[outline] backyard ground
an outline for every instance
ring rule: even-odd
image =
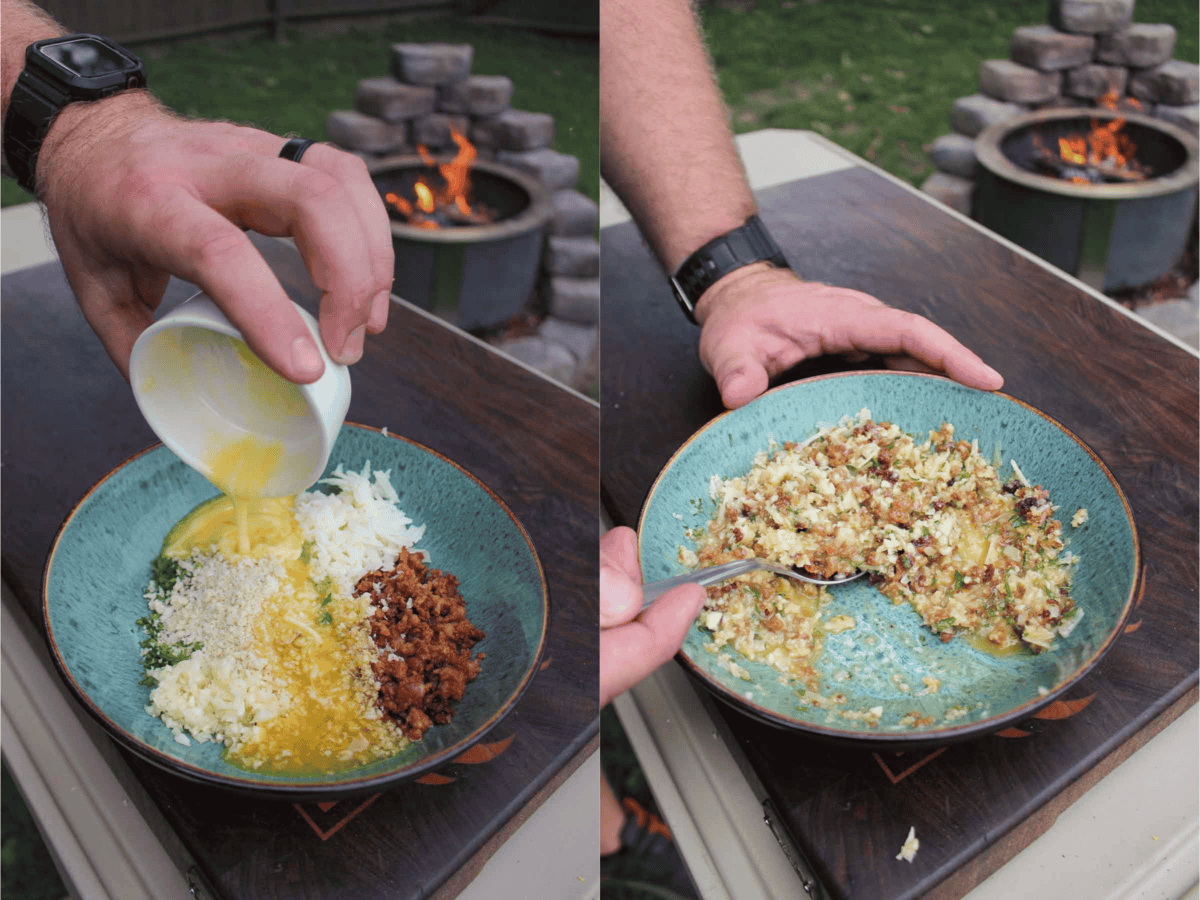
[[[130,47],[144,59],[149,86],[164,104],[182,114],[252,125],[281,135],[294,134],[324,140],[327,115],[337,109],[353,109],[358,80],[390,74],[390,44],[401,42],[470,43],[474,49],[472,70],[475,74],[506,75],[514,82],[513,108],[553,114],[556,126],[555,149],[580,158],[579,191],[599,199],[598,44],[593,36],[550,36],[514,27],[488,26],[443,16],[424,18],[399,18],[289,28],[285,44],[264,36],[214,37]],[[30,201],[30,196],[6,177],[0,187],[3,206]]]
[[[858,0],[850,4],[833,0],[705,0],[701,19],[736,132],[769,128],[812,129],[910,183],[919,184],[934,170],[923,147],[950,130],[950,115],[955,99],[978,92],[980,63],[987,59],[1008,58],[1013,31],[1020,26],[1046,23],[1048,4],[1043,0],[1011,0],[1005,3],[954,3],[943,0]],[[1137,0],[1134,22],[1172,24],[1177,32],[1176,58],[1197,63],[1200,8],[1193,0]]]

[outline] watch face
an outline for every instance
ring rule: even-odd
[[[81,37],[65,41],[48,44],[40,48],[43,55],[72,74],[85,78],[93,78],[123,71],[136,66],[135,62],[112,47],[93,38]]]

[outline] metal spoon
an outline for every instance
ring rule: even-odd
[[[679,585],[693,583],[706,587],[736,577],[760,570],[767,570],[798,581],[820,585],[838,585],[854,580],[867,574],[862,570],[832,579],[821,579],[807,574],[798,568],[780,565],[756,558],[748,558],[699,569],[677,576],[643,585],[643,611],[651,605],[664,593]]]

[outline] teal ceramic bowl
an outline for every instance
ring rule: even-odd
[[[419,444],[363,426],[345,425],[337,438],[325,475],[339,465],[358,471],[369,460],[373,470],[388,470],[404,512],[427,531],[418,546],[429,552],[432,566],[457,574],[470,617],[487,635],[474,649],[487,654],[480,675],[470,683],[450,725],[437,725],[398,755],[335,775],[281,776],[247,771],[227,763],[213,743],[180,745],[166,726],[145,712],[150,690],[141,684],[140,641],[145,636],[134,621],[147,612],[143,593],[150,577],[150,566],[170,528],[199,503],[218,494],[214,487],[161,444],[140,453],[102,479],[68,516],[53,545],[46,568],[43,599],[49,646],[62,676],[87,709],[119,743],[166,770],[200,782],[287,799],[327,799],[381,789],[420,775],[454,758],[478,740],[513,707],[536,673],[546,640],[549,606],[542,566],[525,530],[495,493],[459,466]]]
[[[960,439],[977,439],[985,459],[999,449],[1006,477],[1013,459],[1030,480],[1047,488],[1063,522],[1065,548],[1080,557],[1073,574],[1072,595],[1085,614],[1072,633],[1038,656],[1026,651],[1001,657],[972,648],[962,638],[943,644],[907,604],[894,605],[864,579],[830,589],[832,600],[824,615],[852,614],[857,627],[828,637],[818,662],[822,696],[845,695],[845,702],[831,709],[813,708],[798,684],[781,684],[778,671],[729,651],[734,661],[749,671],[750,681],[732,675],[705,646],[710,634],[693,625],[678,656],[683,665],[719,698],[763,721],[834,741],[896,747],[932,746],[975,737],[1001,729],[1049,703],[1086,675],[1121,634],[1134,600],[1140,567],[1137,533],[1127,499],[1101,460],[1067,429],[1037,410],[1005,394],[976,391],[935,375],[885,372],[855,372],[809,379],[772,390],[747,406],[722,414],[694,435],[669,461],[650,491],[639,524],[639,554],[644,581],[659,580],[686,571],[678,560],[679,547],[695,547],[684,532],[704,526],[711,516],[710,477],[743,475],[770,441],[804,440],[820,427],[867,408],[876,421],[890,421],[919,436],[949,421]],[[876,725],[845,715],[881,708],[883,714]],[[1087,508],[1089,521],[1075,529],[1069,523],[1077,508]],[[925,676],[941,682],[937,693],[923,693]]]

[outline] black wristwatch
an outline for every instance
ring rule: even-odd
[[[36,166],[42,142],[56,116],[69,103],[103,98],[124,90],[146,86],[145,68],[138,57],[106,38],[89,34],[75,34],[35,42],[26,49],[26,63],[13,88],[4,124],[3,149],[9,169],[20,185],[31,193],[36,194]]]
[[[759,261],[768,261],[778,268],[789,268],[787,260],[757,215],[753,215],[741,226],[706,243],[687,258],[670,280],[677,300],[690,321],[696,323],[694,308],[702,294],[721,277],[737,269]]]

